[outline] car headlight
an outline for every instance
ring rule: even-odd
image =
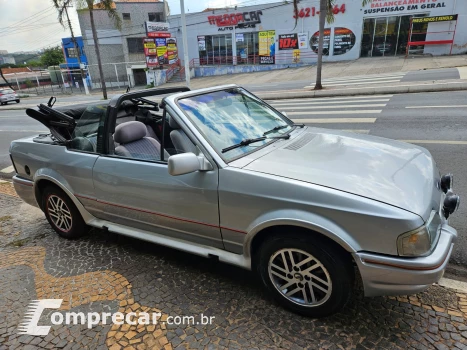
[[[398,248],[398,252],[400,256],[422,256],[430,252],[431,248],[431,242],[430,235],[425,225],[417,229],[403,234],[399,236],[397,242]]]

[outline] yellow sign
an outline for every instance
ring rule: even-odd
[[[144,48],[151,49],[157,48],[156,47],[156,46],[155,42],[145,42],[144,44]]]
[[[270,30],[272,31],[263,31],[258,33],[259,37],[259,55],[262,56],[270,56],[275,54],[275,49],[273,45],[275,45],[275,30]]]
[[[413,18],[413,23],[426,23],[437,22],[450,21],[454,21],[458,19],[458,15],[457,14],[455,15],[438,16],[432,17],[427,17],[417,18]]]
[[[300,61],[300,51],[301,53],[300,49],[295,49],[297,50],[293,50],[293,62],[295,63],[299,63]]]

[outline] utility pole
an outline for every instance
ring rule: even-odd
[[[68,23],[72,38],[72,42],[74,43],[75,50],[76,52],[79,65],[83,84],[84,86],[86,95],[90,95],[88,88],[84,71],[82,67],[81,56],[80,58],[81,54],[78,44],[74,35],[73,29],[71,23],[68,13],[67,9],[68,5],[64,3],[64,8]]]
[[[187,42],[186,21],[184,4],[184,0],[180,0],[181,10],[182,34],[183,40],[184,58],[185,72],[187,87],[190,88],[190,70],[189,63],[188,46]]]

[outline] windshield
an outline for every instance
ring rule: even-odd
[[[234,88],[185,98],[178,100],[178,104],[185,113],[221,157],[228,161],[232,160],[257,149],[272,141],[272,138],[288,132],[293,128],[291,123],[260,100],[242,89]],[[227,152],[221,152],[230,146],[240,143],[245,140],[260,138],[264,136],[269,138],[233,149]],[[270,131],[279,126],[284,126],[276,130]]]

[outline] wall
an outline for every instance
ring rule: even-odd
[[[305,63],[300,64],[286,64],[264,65],[239,65],[235,66],[231,65],[227,66],[203,66],[194,68],[194,77],[201,77],[223,75],[231,74],[246,73],[264,71],[276,70],[281,69],[294,68],[299,67],[305,65]]]
[[[187,14],[188,47],[190,60],[199,58],[197,36],[208,35],[228,34],[232,36],[233,49],[235,53],[235,34],[271,30],[276,30],[276,58],[280,59],[284,52],[278,51],[278,34],[307,33],[309,39],[319,28],[318,15],[311,12],[309,17],[301,18],[295,23],[293,7],[292,3],[279,2],[259,5],[218,10],[207,12]],[[361,0],[337,0],[336,3],[339,9],[345,4],[345,12],[336,14],[334,23],[325,27],[334,29],[339,27],[348,28],[355,34],[356,42],[352,49],[342,55],[333,55],[333,48],[331,44],[331,54],[324,57],[324,61],[331,61],[354,60],[360,57],[360,52],[362,37],[363,18],[427,14],[431,16],[437,16],[459,13],[459,19],[453,53],[463,53],[467,51],[467,1],[463,0],[402,0],[394,1],[374,0],[364,8],[361,7]],[[218,27],[215,23],[210,24],[207,16],[214,16],[262,10],[261,23],[252,28],[247,29]],[[177,38],[179,43],[179,57],[183,58],[182,34],[181,29],[180,15],[169,17],[172,36]],[[426,46],[425,53],[437,55],[449,54],[450,45],[439,45],[437,46]],[[311,63],[317,61],[309,45],[307,49],[301,50],[302,62]],[[453,24],[447,23],[429,23],[429,31],[453,29]],[[318,7],[318,2],[313,0],[302,0],[299,4],[299,9]],[[397,3],[398,6],[388,6],[384,7],[385,3]],[[331,43],[334,39],[334,30],[331,30]]]

